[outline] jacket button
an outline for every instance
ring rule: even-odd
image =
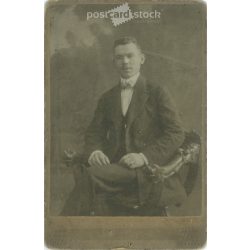
[[[140,130],[137,131],[139,135],[140,134],[143,132]]]

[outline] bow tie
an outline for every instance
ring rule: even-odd
[[[121,88],[124,89],[132,89],[133,88],[131,82],[129,80],[125,81],[127,80],[123,80],[122,82],[121,80]]]

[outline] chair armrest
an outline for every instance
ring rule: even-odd
[[[182,168],[191,164],[197,164],[199,156],[200,150],[200,138],[198,134],[193,131],[185,134],[185,140],[183,144],[177,151],[173,158],[166,165],[160,166],[159,166],[155,164],[152,166],[146,166],[146,167],[154,181],[155,182],[162,182],[166,179],[178,172]]]
[[[75,151],[69,150],[65,150],[62,158],[62,162],[64,163],[66,167],[72,171],[75,183],[77,185],[81,183],[82,179],[83,170],[84,166],[82,163],[83,162],[82,157],[80,154]]]

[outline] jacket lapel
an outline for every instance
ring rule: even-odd
[[[148,98],[148,93],[145,82],[145,79],[140,75],[134,88],[134,90],[131,102],[129,106],[128,113],[128,121],[127,119],[128,128],[130,127],[133,122],[138,116],[141,113]]]
[[[121,123],[121,90],[119,83],[115,88],[114,91],[112,98],[110,101],[111,118],[113,122],[114,123],[116,128],[119,128]]]

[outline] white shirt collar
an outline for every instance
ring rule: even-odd
[[[122,85],[124,83],[128,83],[132,86],[130,87],[134,87],[134,85],[135,85],[140,74],[140,72],[138,72],[138,73],[131,77],[126,79],[122,78],[121,77],[121,81]]]

